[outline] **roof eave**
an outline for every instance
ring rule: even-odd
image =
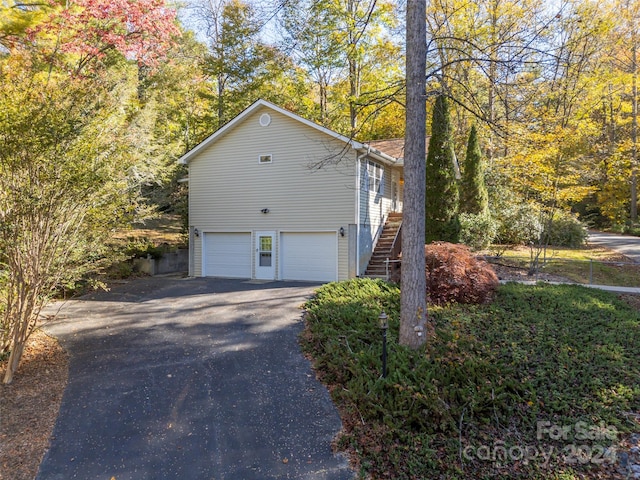
[[[359,147],[354,146],[360,153],[366,153],[370,157],[389,165],[396,166],[401,165],[400,160],[372,147],[367,144],[360,144]]]

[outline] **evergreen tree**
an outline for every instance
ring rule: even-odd
[[[452,130],[446,98],[442,95],[437,97],[433,110],[432,131],[426,160],[425,231],[425,242],[438,241],[458,242],[460,228],[458,217],[459,192],[454,169],[455,156],[453,147]]]
[[[461,196],[460,211],[465,213],[476,214],[484,214],[488,212],[488,195],[484,178],[485,170],[484,160],[478,142],[476,125],[473,125],[470,132],[467,147],[466,158],[462,175]]]

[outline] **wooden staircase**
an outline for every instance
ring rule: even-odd
[[[392,272],[391,266],[388,273],[386,263],[387,259],[392,260],[397,259],[400,252],[401,244],[401,236],[402,214],[393,212],[389,214],[380,236],[377,242],[373,253],[365,272],[366,277],[387,279],[387,275]]]

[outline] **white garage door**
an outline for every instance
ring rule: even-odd
[[[337,280],[337,243],[336,234],[331,232],[316,232],[312,233],[281,233],[281,262],[282,280],[320,281],[324,282]]]
[[[204,236],[204,276],[228,277],[233,278],[251,278],[251,233],[206,233]]]

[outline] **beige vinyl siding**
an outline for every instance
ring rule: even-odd
[[[329,136],[268,108],[260,108],[238,125],[198,154],[189,164],[189,180],[190,224],[201,232],[282,231],[308,232],[319,231],[336,231],[342,226],[346,229],[355,217],[354,193],[356,152]],[[338,240],[339,279],[348,278],[348,240],[346,236]],[[202,275],[201,237],[194,240],[194,276]],[[271,123],[267,127],[260,126],[259,117],[264,113],[271,115]],[[260,155],[272,155],[272,163],[259,163]],[[331,159],[321,169],[311,167],[324,159]],[[266,215],[260,211],[266,208],[270,210]]]
[[[191,240],[193,242],[190,246],[191,251],[192,249],[191,255],[189,271],[189,276],[202,276],[202,242],[204,238],[204,232],[200,231],[199,236],[192,235]],[[193,227],[190,228],[193,230]]]

